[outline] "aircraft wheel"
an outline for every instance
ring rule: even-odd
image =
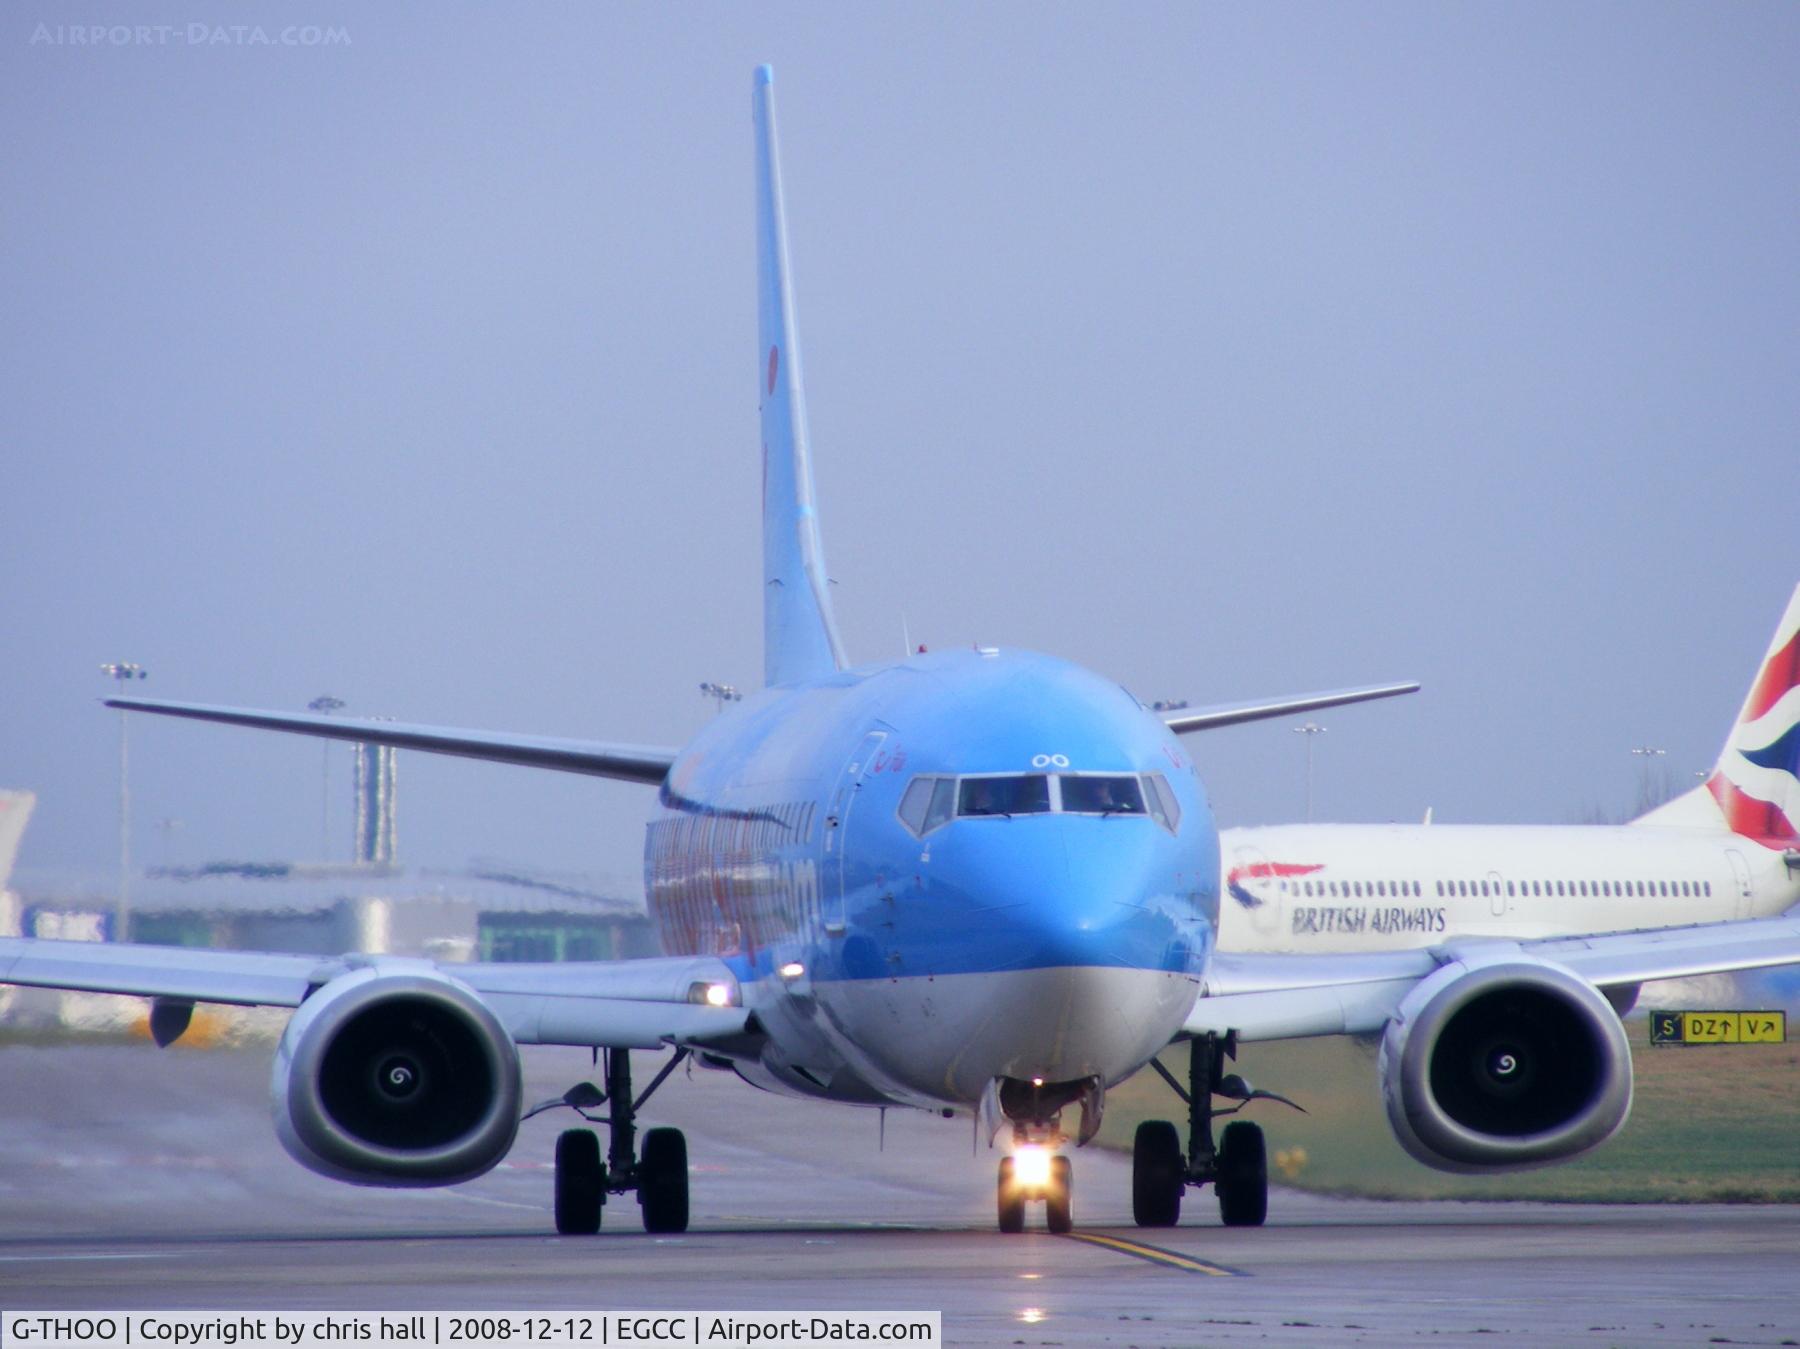
[[[685,1232],[689,1220],[689,1187],[687,1152],[684,1134],[676,1128],[660,1127],[645,1132],[638,1170],[638,1196],[646,1232],[661,1234]]]
[[[1139,1227],[1172,1227],[1178,1223],[1185,1182],[1185,1161],[1177,1128],[1169,1121],[1144,1121],[1138,1125],[1134,1138],[1132,1184],[1133,1219]]]
[[[1265,1140],[1260,1126],[1239,1120],[1227,1126],[1223,1132],[1218,1156],[1216,1185],[1222,1222],[1228,1227],[1250,1227],[1263,1225],[1267,1211],[1267,1176]]]
[[[1069,1158],[1060,1155],[1052,1158],[1050,1187],[1046,1197],[1046,1223],[1051,1234],[1064,1234],[1072,1231],[1072,1165]]]
[[[1000,1161],[997,1186],[998,1227],[1002,1234],[1017,1234],[1023,1232],[1026,1200],[1014,1180],[1014,1161],[1010,1156]]]
[[[556,1229],[561,1235],[588,1235],[596,1233],[600,1227],[605,1194],[605,1168],[601,1160],[597,1135],[591,1129],[571,1129],[560,1134],[556,1143],[554,1173],[554,1212]]]

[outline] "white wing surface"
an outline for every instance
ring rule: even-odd
[[[399,957],[358,955],[332,957],[210,950],[123,943],[98,943],[0,938],[0,983],[161,998],[173,1001],[296,1007],[333,979],[362,970],[399,975],[426,972],[459,982],[479,996],[518,1043],[643,1048],[729,1039],[746,1033],[748,1022],[732,975],[721,961],[704,957],[647,958],[641,960],[544,964],[441,964]],[[719,987],[725,1006],[709,1005],[706,991]]]
[[[118,698],[105,700],[106,706],[118,709],[399,748],[653,784],[662,782],[677,753],[676,749],[538,736],[529,736],[404,723],[155,700]]]
[[[1420,690],[1419,682],[1404,682],[1288,696],[1195,708],[1182,707],[1163,710],[1159,715],[1172,732],[1183,734],[1265,719],[1294,715],[1331,707],[1409,694]]]
[[[1602,989],[1660,980],[1800,963],[1800,913],[1777,918],[1523,942],[1471,938],[1428,949],[1352,955],[1215,955],[1182,1032],[1191,1035],[1235,1030],[1242,1041],[1378,1032],[1390,1020],[1413,987],[1440,968],[1457,963],[1493,963],[1511,958],[1557,965]]]

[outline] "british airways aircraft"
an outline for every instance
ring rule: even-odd
[[[1231,951],[1334,953],[1437,944],[1449,937],[1530,938],[1774,916],[1800,903],[1800,594],[1794,590],[1715,765],[1702,784],[1622,826],[1294,825],[1227,830],[1221,834],[1222,885],[1220,948]]]
[[[449,965],[377,955],[310,956],[0,940],[0,982],[150,996],[155,1039],[178,1038],[198,1002],[293,1007],[271,1077],[275,1129],[288,1152],[309,1169],[357,1184],[448,1185],[484,1174],[509,1152],[522,1116],[550,1106],[607,1107],[608,1138],[571,1128],[557,1142],[553,1208],[559,1232],[597,1231],[608,1197],[635,1195],[647,1231],[682,1231],[688,1223],[688,1165],[683,1135],[637,1121],[675,1065],[689,1059],[771,1090],[833,1101],[961,1113],[1009,1143],[995,1188],[999,1229],[1017,1233],[1038,1201],[1052,1231],[1073,1224],[1069,1149],[1095,1136],[1108,1091],[1177,1040],[1190,1045],[1185,1084],[1163,1068],[1186,1120],[1145,1123],[1135,1138],[1131,1200],[1140,1225],[1175,1224],[1187,1187],[1212,1184],[1226,1225],[1261,1224],[1268,1204],[1262,1132],[1240,1119],[1214,1138],[1213,1117],[1264,1096],[1224,1069],[1240,1041],[1338,1033],[1382,1033],[1381,1071],[1396,1130],[1436,1166],[1480,1170],[1554,1161],[1598,1144],[1622,1122],[1632,1090],[1630,1054],[1606,991],[1642,980],[1800,960],[1800,920],[1777,919],[1549,942],[1446,941],[1426,950],[1326,956],[1219,954],[1220,838],[1182,733],[1413,691],[1399,684],[1156,714],[1111,680],[1043,654],[987,649],[919,654],[896,665],[851,666],[835,628],[813,492],[768,68],[755,73],[766,686],[678,750],[133,699],[108,700],[113,707],[642,782],[656,794],[644,852],[649,907],[668,956],[635,962]],[[521,1095],[520,1046],[585,1045],[604,1052],[603,1078],[529,1111]],[[633,1084],[632,1051],[675,1050],[647,1086]]]

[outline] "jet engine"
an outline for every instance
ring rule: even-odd
[[[1381,1046],[1379,1072],[1388,1119],[1399,1142],[1414,1158],[1441,1171],[1474,1172],[1522,1168],[1556,1162],[1598,1146],[1622,1126],[1632,1101],[1632,1069],[1629,1048],[1616,1012],[1596,988],[1562,966],[1515,955],[1486,962],[1471,959],[1447,964],[1412,989],[1388,1024]]]
[[[292,1157],[315,1172],[353,1183],[392,1186],[428,1186],[458,1183],[485,1174],[507,1154],[520,1119],[521,1077],[517,1050],[509,1034],[473,989],[421,962],[383,961],[330,980],[302,1004],[287,1026],[276,1055],[272,1079],[273,1115],[278,1138]]]

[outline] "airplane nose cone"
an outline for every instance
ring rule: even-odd
[[[940,1099],[974,1101],[995,1077],[1117,1081],[1170,1041],[1192,1004],[1196,973],[1210,936],[1186,896],[1164,880],[1145,830],[1159,827],[1143,819],[1019,819],[983,823],[978,848],[937,850],[931,864],[938,897],[927,920],[936,940],[910,948],[919,960],[934,952],[945,960],[929,970],[909,969],[903,961],[845,998],[839,1012],[858,1043],[874,1051],[884,1075]],[[929,1080],[918,1075],[920,1064],[938,1064]]]
[[[992,968],[1092,967],[1187,972],[1193,967],[1204,941],[1188,900],[1165,875],[1143,831],[1156,827],[1147,821],[1115,819],[1053,820],[1060,837],[1044,840],[997,839],[957,872],[969,916]]]

